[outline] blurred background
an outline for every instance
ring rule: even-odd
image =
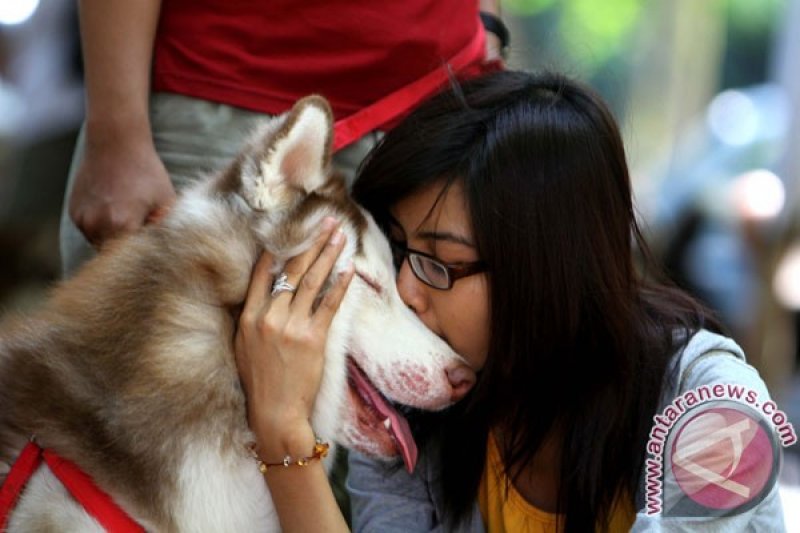
[[[765,379],[780,408],[787,412],[796,430],[800,429],[800,149],[795,148],[800,132],[800,0],[500,0],[512,37],[509,64],[520,69],[557,69],[591,84],[609,101],[623,127],[640,216],[654,251],[673,278],[715,310]],[[83,113],[82,75],[75,0],[0,0],[0,315],[34,307],[59,275],[58,220],[73,146]],[[781,479],[790,531],[800,529],[800,447],[788,448]]]

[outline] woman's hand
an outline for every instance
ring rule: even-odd
[[[296,294],[285,290],[274,296],[270,294],[274,279],[271,273],[272,259],[265,253],[255,265],[235,340],[236,361],[246,396],[249,424],[256,435],[259,453],[264,461],[277,461],[285,455],[306,456],[312,451],[314,437],[309,420],[321,380],[328,329],[352,277],[353,267],[342,273],[314,310],[312,306],[344,246],[345,237],[335,220],[328,218],[323,222],[323,232],[307,252],[290,260],[283,268],[289,283],[297,288]]]

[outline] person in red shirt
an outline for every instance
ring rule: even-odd
[[[87,114],[70,173],[61,226],[61,250],[64,275],[69,275],[106,240],[157,218],[173,202],[176,190],[204,173],[222,167],[237,152],[258,119],[286,111],[296,99],[311,93],[321,94],[331,102],[337,122],[335,163],[351,178],[362,157],[376,141],[378,131],[386,130],[413,106],[445,84],[451,74],[465,78],[501,66],[501,47],[508,43],[495,0],[409,0],[377,3],[348,0],[272,0],[268,2],[215,0],[81,0],[80,17],[87,90]],[[480,18],[491,23],[486,32]]]

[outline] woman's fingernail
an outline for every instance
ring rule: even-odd
[[[337,230],[336,230],[330,240],[331,245],[336,245],[340,243],[343,239],[344,235],[341,229]]]
[[[324,231],[328,231],[332,229],[337,223],[337,221],[335,218],[328,216],[323,219],[322,224],[322,228]]]

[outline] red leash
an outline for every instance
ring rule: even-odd
[[[82,471],[73,463],[60,457],[51,450],[40,448],[32,439],[22,451],[9,472],[4,483],[0,489],[0,531],[4,531],[11,513],[30,478],[40,466],[43,461],[77,501],[96,521],[110,533],[144,533],[144,529],[116,504],[110,496],[96,485],[89,476]]]
[[[477,53],[485,48],[485,32],[480,25],[479,30],[465,48],[461,50],[446,63],[422,77],[334,124],[334,137],[333,150],[337,151],[356,141],[364,135],[397,118],[440,89],[448,82],[452,73],[456,73],[466,68]],[[499,68],[499,65],[490,68]]]

